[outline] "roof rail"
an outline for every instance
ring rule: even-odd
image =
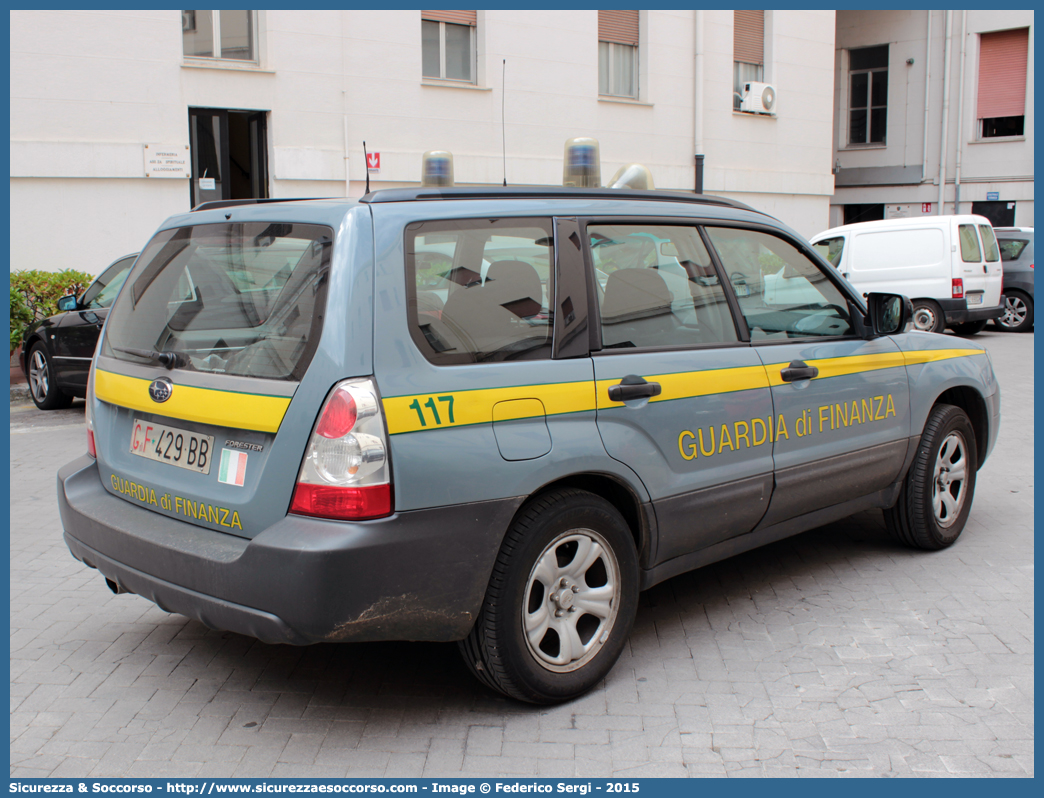
[[[645,201],[676,202],[723,206],[758,212],[743,203],[726,198],[680,191],[558,187],[554,186],[518,186],[512,187],[401,188],[372,191],[359,199],[363,203],[402,202],[433,200],[507,199],[628,199]]]
[[[219,200],[203,202],[192,208],[191,212],[219,209],[222,208],[246,205],[276,203],[309,201],[333,199],[347,199],[338,197],[303,197],[301,198],[259,198],[239,199]]]

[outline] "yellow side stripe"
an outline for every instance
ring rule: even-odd
[[[513,404],[496,409],[497,421],[546,415],[556,415],[595,409],[594,384],[589,381],[506,387],[465,391],[455,391],[384,398],[383,406],[389,431],[392,435],[429,429],[453,427],[493,422],[495,406],[508,401]],[[535,403],[516,400],[537,400],[543,407],[542,414]]]
[[[591,382],[558,383],[389,397],[382,400],[390,435],[478,424],[486,424],[497,421],[555,415],[625,406],[608,398],[608,387],[621,383],[619,377],[597,381],[593,386]],[[785,385],[779,374],[789,363],[649,375],[644,379],[661,384],[661,393],[649,402],[657,402],[729,393]],[[820,369],[817,379],[848,375],[979,354],[977,349],[949,349],[889,353],[811,360],[806,363]]]
[[[98,399],[119,406],[178,419],[227,427],[266,432],[277,432],[291,400],[284,397],[239,393],[175,384],[171,398],[163,403],[157,403],[150,398],[148,390],[151,380],[126,376],[97,369],[95,373],[95,393]]]
[[[658,396],[650,398],[650,402],[656,402],[741,391],[768,387],[768,380],[764,366],[757,366],[662,374],[645,377],[647,382],[658,382],[661,386],[661,392]],[[621,383],[619,378],[597,381],[598,408],[622,407],[625,403],[613,401],[608,398],[608,387]]]

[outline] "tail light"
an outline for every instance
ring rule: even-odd
[[[95,440],[93,419],[94,387],[94,379],[95,371],[92,363],[89,374],[86,396],[85,421],[87,436],[87,453],[92,457],[97,459]]]
[[[964,298],[964,293],[963,278],[952,278],[952,298]]]
[[[342,381],[336,385],[324,404],[309,442],[291,503],[290,513],[342,520],[360,520],[387,516],[393,512],[393,498],[384,420],[373,381],[368,379]]]

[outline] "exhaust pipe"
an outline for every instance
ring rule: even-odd
[[[115,594],[121,594],[129,593],[132,592],[123,587],[113,580],[105,577],[105,581],[110,590]]]

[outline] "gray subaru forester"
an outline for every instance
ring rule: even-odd
[[[211,203],[166,221],[139,256],[108,318],[91,373],[87,403],[87,452],[58,472],[58,494],[67,545],[75,557],[100,572],[114,591],[133,593],[211,627],[285,644],[388,640],[458,641],[467,666],[489,687],[521,700],[545,704],[574,698],[602,680],[621,653],[636,614],[638,592],[671,577],[869,508],[880,508],[898,540],[928,551],[952,545],[969,519],[977,472],[998,438],[999,388],[984,349],[958,337],[908,331],[910,302],[896,295],[871,294],[866,303],[803,239],[777,221],[737,202],[681,192],[561,188],[378,190],[359,199]]]

